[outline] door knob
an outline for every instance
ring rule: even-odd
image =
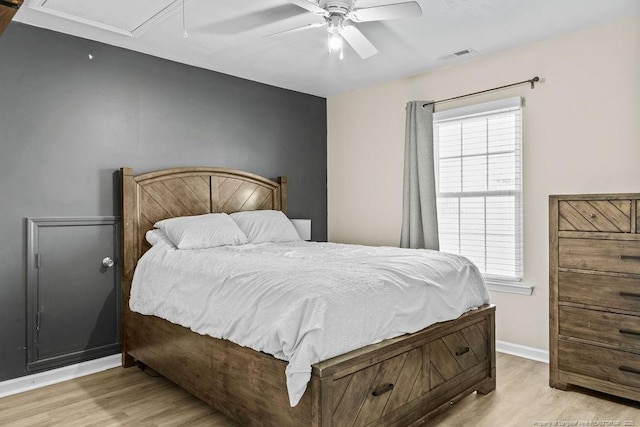
[[[108,268],[113,267],[115,263],[113,259],[109,257],[107,257],[102,260],[102,264],[103,266]]]

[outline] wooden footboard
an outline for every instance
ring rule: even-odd
[[[485,306],[479,310],[466,314],[455,320],[439,323],[416,333],[362,348],[314,365],[313,373],[321,382],[322,409],[321,426],[345,426],[366,425],[407,426],[423,420],[476,390],[483,394],[495,390],[494,306]]]
[[[222,340],[200,335],[182,327],[155,317],[128,312],[126,334],[128,355],[142,362],[208,403],[226,415],[247,426],[345,426],[366,425],[407,426],[425,419],[474,391],[487,393],[495,389],[494,306],[486,306],[454,320],[437,324],[419,332],[365,347],[314,365],[311,381],[300,403],[294,409],[289,406],[285,376],[285,363],[271,356]]]

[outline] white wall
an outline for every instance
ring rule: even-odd
[[[525,283],[535,288],[532,297],[492,292],[492,302],[497,305],[497,339],[540,349],[548,349],[548,198],[549,194],[616,192],[640,192],[640,17],[611,25],[590,29],[409,78],[329,98],[328,105],[328,233],[329,241],[398,246],[401,225],[402,187],[405,105],[410,100],[437,100],[524,80],[538,74],[545,81],[532,90],[527,85],[437,106],[436,110],[518,95],[525,97],[523,115]]]

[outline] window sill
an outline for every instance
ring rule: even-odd
[[[532,295],[533,287],[524,285],[520,282],[514,282],[498,281],[494,279],[490,279],[486,278],[485,282],[489,291],[499,292],[506,293],[524,295],[528,296]]]

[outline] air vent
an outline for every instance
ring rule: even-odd
[[[462,50],[451,53],[438,58],[439,61],[444,61],[464,56],[469,55],[477,52],[473,49],[471,48],[467,48]]]

